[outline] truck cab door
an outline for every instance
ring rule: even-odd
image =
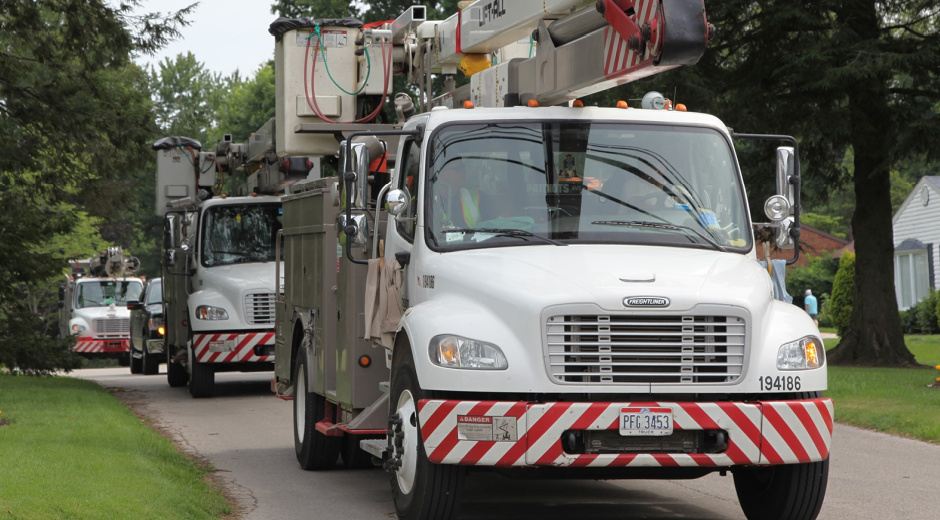
[[[415,293],[415,279],[411,263],[406,261],[410,258],[416,238],[418,202],[421,198],[420,166],[421,148],[420,143],[410,137],[402,139],[398,159],[389,194],[386,199],[386,209],[391,209],[391,205],[401,205],[401,211],[396,215],[389,215],[387,226],[385,254],[387,258],[396,258],[403,264],[404,280],[402,291],[403,307],[407,309],[409,297]]]

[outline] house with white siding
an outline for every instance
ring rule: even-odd
[[[940,272],[940,216],[940,176],[924,176],[916,185],[893,218],[895,285],[898,303],[901,310],[908,309],[928,295],[929,289],[937,287],[935,273]]]

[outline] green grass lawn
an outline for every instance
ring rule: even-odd
[[[170,519],[217,519],[231,511],[227,502],[205,477],[208,471],[180,453],[172,443],[149,428],[123,404],[94,382],[64,377],[19,377],[0,374],[0,517],[14,519]]]
[[[829,366],[829,388],[825,395],[834,398],[836,421],[895,434],[903,435],[940,444],[940,388],[927,388],[940,374],[935,368],[908,369]],[[940,364],[940,335],[907,335],[904,340],[918,362],[933,367]],[[827,350],[838,344],[838,339],[825,340]]]

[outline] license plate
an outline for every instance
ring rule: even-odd
[[[224,340],[222,341],[218,341],[210,342],[208,346],[210,352],[230,352],[234,351],[235,347],[235,340]]]
[[[631,407],[621,409],[619,429],[620,434],[624,436],[666,436],[673,434],[673,416],[671,408]]]

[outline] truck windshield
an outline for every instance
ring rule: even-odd
[[[526,122],[521,123],[453,124],[440,129],[431,140],[425,220],[429,245],[436,250],[535,244],[613,243],[667,245],[747,252],[751,244],[746,204],[729,141],[719,132],[711,128],[673,125],[597,122]]]
[[[201,263],[206,267],[255,262],[269,262],[275,260],[275,242],[277,234],[281,227],[281,204],[257,204],[247,205],[214,206],[206,209],[202,222],[203,245]]]
[[[119,307],[125,307],[128,300],[138,300],[142,289],[142,282],[135,280],[130,281],[110,280],[102,280],[100,281],[90,281],[79,283],[76,293],[76,308],[83,308],[108,306],[112,303]]]

